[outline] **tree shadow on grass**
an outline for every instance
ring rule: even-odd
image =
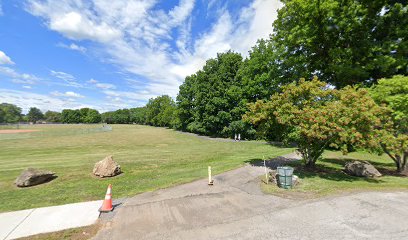
[[[383,180],[374,178],[368,178],[351,176],[345,173],[342,169],[346,161],[338,159],[325,159],[320,161],[326,161],[331,163],[336,164],[341,166],[334,167],[325,165],[321,162],[317,162],[315,168],[304,167],[302,160],[282,158],[284,157],[279,157],[274,159],[266,161],[266,167],[270,170],[276,170],[277,167],[282,166],[290,166],[294,168],[294,174],[298,176],[302,179],[313,178],[317,177],[332,181],[342,181],[346,182],[363,181],[373,183],[379,183],[384,182]],[[265,163],[260,159],[249,159],[251,160],[244,161],[252,166],[263,167]]]
[[[299,162],[300,160],[288,158],[280,157],[278,157],[273,159],[267,160],[265,162],[266,167],[270,170],[275,170],[278,168],[276,167],[285,166],[296,161]],[[251,159],[244,161],[246,163],[252,166],[259,167],[264,167],[264,162],[262,159],[256,158],[255,159]]]
[[[357,161],[366,161],[368,160],[364,160],[352,158],[326,158],[322,161],[338,165],[344,167],[344,166],[346,162]],[[390,159],[390,161],[386,163],[385,162],[371,161],[367,161],[375,167],[378,168],[391,168],[395,167],[395,165]]]
[[[296,175],[303,179],[306,178],[314,178],[318,177],[327,180],[334,181],[353,182],[358,181],[374,183],[380,183],[385,181],[377,178],[373,178],[359,177],[349,175],[341,169],[326,166],[318,163],[314,169],[310,168],[303,166],[305,165],[298,164],[294,166]]]
[[[388,163],[373,161],[367,161],[371,164],[384,176],[386,176],[406,177],[406,176],[399,173],[396,170],[395,164],[390,160],[390,162]],[[322,161],[327,162],[336,165],[340,168],[344,168],[344,167],[347,162],[354,161],[363,161],[359,159],[349,158],[340,159],[332,158],[327,158]]]

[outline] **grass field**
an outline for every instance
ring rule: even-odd
[[[261,186],[264,192],[286,197],[301,198],[312,198],[324,196],[332,194],[347,192],[360,191],[408,190],[408,177],[396,175],[396,168],[394,162],[385,154],[380,156],[364,152],[356,152],[343,156],[340,152],[326,151],[323,159],[318,161],[316,169],[312,171],[303,167],[301,162],[294,162],[290,164],[295,168],[294,174],[300,177],[301,183],[293,189],[287,190],[279,188],[274,185],[267,185],[263,182]],[[343,172],[345,163],[352,159],[363,160],[367,160],[381,172],[384,176],[374,179],[350,176]]]
[[[95,132],[91,130],[100,127],[95,125],[38,125],[34,126],[23,126],[19,129],[35,129],[40,131],[27,134],[1,136],[0,145],[0,212],[92,200],[103,199],[108,184],[113,183],[113,198],[119,198],[187,182],[207,177],[207,166],[211,164],[214,174],[236,168],[253,159],[259,159],[264,156],[270,158],[291,152],[292,149],[275,147],[264,144],[257,144],[253,142],[220,142],[203,139],[181,133],[168,129],[134,125],[113,125],[113,130],[105,132]],[[26,167],[32,167],[50,170],[56,172],[58,178],[46,184],[25,188],[18,188],[13,184],[16,178]],[[120,164],[124,173],[114,178],[100,179],[92,176],[93,164],[108,155],[113,155],[115,160]]]

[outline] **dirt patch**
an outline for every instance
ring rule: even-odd
[[[0,130],[0,134],[7,134],[20,133],[24,133],[37,132],[40,130],[32,130],[24,129],[26,130],[20,129],[16,129],[12,130]]]
[[[95,236],[102,224],[98,223],[96,224],[84,227],[69,229],[56,232],[40,234],[22,238],[17,238],[20,240],[27,240],[31,239],[42,240],[58,240],[62,239],[79,240],[83,240],[90,239],[94,236]]]

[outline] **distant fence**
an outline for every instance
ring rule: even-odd
[[[33,125],[27,124],[11,124],[7,125],[0,125],[0,130],[25,130],[23,129],[32,130],[36,130],[32,132],[10,133],[0,133],[0,140],[24,139],[28,138],[45,137],[62,136],[79,135],[106,132],[112,131],[112,126],[105,124],[58,124],[52,124],[52,126],[56,126],[60,125],[62,127],[52,128],[43,128],[46,124]],[[73,126],[73,128],[69,128],[69,126]]]

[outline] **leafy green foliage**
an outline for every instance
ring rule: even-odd
[[[381,0],[370,1],[354,0],[341,1],[337,0],[283,0],[285,6],[278,11],[278,18],[274,23],[274,34],[271,40],[276,44],[280,63],[279,70],[284,79],[298,79],[302,77],[308,78],[314,75],[327,82],[338,87],[360,83],[364,84],[369,83],[383,77],[388,77],[399,73],[406,74],[408,69],[408,46],[407,42],[408,30],[408,7],[403,1]]]
[[[81,123],[97,123],[101,122],[101,116],[99,112],[97,110],[88,108],[83,108],[78,111],[80,111],[81,119]]]
[[[233,136],[235,131],[240,130],[243,138],[250,137],[254,132],[247,124],[236,122],[241,120],[241,116],[246,110],[246,106],[247,100],[242,97],[243,93],[242,82],[240,78],[236,78],[237,73],[241,66],[242,62],[242,58],[240,54],[229,51],[217,55],[217,58],[208,60],[202,70],[190,76],[186,77],[185,82],[180,86],[180,90],[177,97],[178,115],[179,123],[178,128],[185,131],[214,136]]]
[[[80,110],[78,110],[64,109],[61,114],[61,118],[63,123],[80,123],[81,121],[81,114]]]
[[[50,122],[57,123],[62,121],[61,114],[61,113],[53,111],[46,111],[44,115],[44,117],[46,121],[46,122]]]
[[[387,79],[380,79],[377,85],[372,86],[370,90],[370,94],[377,103],[387,105],[392,111],[393,120],[397,125],[396,127],[402,132],[408,133],[408,76],[396,75],[391,78]]]
[[[171,97],[167,95],[163,95],[155,98],[150,99],[148,103],[146,105],[146,119],[147,117],[146,123],[153,126],[167,127],[171,127],[172,126],[176,107],[175,103]]]
[[[35,123],[39,120],[43,119],[44,117],[44,116],[40,109],[39,109],[35,107],[31,107],[29,110],[29,111],[27,115],[29,121]]]
[[[132,108],[128,110],[130,110],[130,121],[133,123],[142,124],[146,124],[146,118],[147,120],[146,113],[146,107],[140,107],[136,108]]]
[[[376,138],[378,139],[379,147],[394,161],[399,172],[408,172],[408,76],[397,75],[389,79],[383,79],[379,80],[378,84],[370,88],[371,96],[380,104],[386,105],[391,111],[390,117],[383,118],[381,128],[376,130]]]
[[[280,126],[285,130],[282,137],[286,142],[293,142],[297,144],[307,166],[314,166],[315,162],[320,158],[324,150],[328,147],[335,147],[347,153],[347,146],[360,146],[364,147],[375,146],[376,143],[372,134],[375,127],[380,124],[380,117],[385,113],[384,109],[378,106],[368,94],[367,90],[349,87],[339,90],[329,88],[326,83],[321,82],[315,78],[311,81],[306,81],[302,79],[297,83],[292,83],[282,87],[282,93],[277,93],[273,95],[269,101],[258,101],[250,105],[250,111],[244,116],[244,120],[257,124],[272,121]]]
[[[0,106],[0,123],[14,123],[18,122],[21,118],[21,108],[20,108],[15,105],[7,103],[1,103]]]

